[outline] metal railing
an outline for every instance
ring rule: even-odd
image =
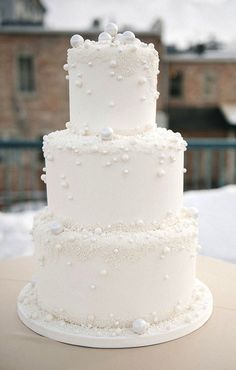
[[[0,140],[0,209],[7,209],[16,203],[34,201],[32,202],[46,200],[46,189],[44,184],[40,178],[44,164],[44,159],[42,153],[42,142],[38,140],[24,141],[26,140]]]
[[[200,189],[207,189],[220,187],[228,184],[232,184],[236,182],[236,139],[229,139],[226,138],[222,139],[191,139],[187,140],[188,144],[188,149],[185,155],[185,166],[187,170],[185,178],[185,190]]]
[[[42,152],[42,141],[8,141],[0,140],[0,209],[7,209],[16,203],[25,202],[46,200],[46,191],[45,186],[40,177],[44,163]],[[185,177],[185,190],[198,189],[207,189],[222,186],[236,182],[236,139],[188,139],[188,149],[185,155],[185,166],[187,170]]]

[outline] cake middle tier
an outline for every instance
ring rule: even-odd
[[[63,220],[69,223],[78,223],[86,226],[91,225],[102,226],[116,224],[151,223],[160,222],[168,212],[178,213],[182,207],[183,185],[183,155],[186,145],[180,134],[176,134],[169,130],[158,128],[149,132],[133,136],[114,136],[112,140],[103,140],[98,136],[80,136],[72,133],[68,130],[54,132],[44,138],[44,153],[46,161],[46,176],[48,205],[50,210],[56,218]]]

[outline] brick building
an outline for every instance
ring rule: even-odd
[[[0,138],[37,138],[50,131],[64,128],[64,124],[69,118],[69,107],[68,84],[62,67],[66,59],[66,50],[69,46],[69,39],[73,33],[80,33],[79,30],[68,32],[48,30],[44,25],[44,16],[46,10],[38,0],[0,0]],[[160,21],[155,23],[151,31],[147,33],[137,34],[139,38],[145,41],[154,43],[159,52],[161,61],[158,88],[161,94],[157,104],[157,122],[163,124],[167,116],[168,125],[171,129],[182,132],[185,137],[198,136],[235,136],[233,117],[235,112],[236,96],[236,53],[228,53],[221,50],[210,50],[200,53],[166,54],[165,47],[162,43]],[[81,33],[84,38],[96,39],[99,32],[99,23],[94,22],[91,32]]]
[[[79,30],[68,32],[49,30],[43,27],[43,17],[45,9],[41,7],[39,1],[34,1],[31,7],[32,13],[23,11],[23,6],[27,8],[28,2],[21,0],[21,14],[27,14],[28,18],[24,17],[24,20],[12,10],[12,14],[8,10],[7,17],[0,27],[0,136],[4,138],[13,137],[37,138],[50,131],[64,128],[65,123],[69,118],[69,107],[68,84],[62,67],[66,60],[66,51],[69,46],[69,40],[72,34],[79,33]],[[160,52],[162,61],[163,48],[160,35],[160,26],[155,32],[136,35],[146,42],[153,42]],[[84,38],[97,39],[98,32],[80,33]],[[164,75],[161,73],[159,81],[159,90],[164,89]],[[158,103],[160,110],[164,103],[161,97]],[[14,4],[19,2],[10,1]],[[38,16],[34,15],[38,12]],[[17,23],[17,15],[19,18]]]
[[[236,51],[218,50],[208,50],[200,54],[196,53],[184,53],[165,56],[165,64],[169,78],[168,81],[165,108],[169,118],[169,127],[175,130],[181,130],[186,136],[212,136],[234,136],[235,131],[234,129],[236,122],[234,115],[236,110]]]

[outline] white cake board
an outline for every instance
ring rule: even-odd
[[[147,346],[161,343],[173,340],[189,334],[204,325],[211,315],[213,308],[213,302],[212,295],[207,286],[198,280],[196,280],[195,289],[201,292],[200,298],[193,302],[192,309],[180,314],[172,320],[150,325],[146,333],[141,335],[136,334],[130,329],[120,329],[119,332],[115,329],[101,329],[84,327],[53,318],[46,312],[40,309],[34,297],[34,292],[35,288],[33,283],[28,283],[22,290],[19,296],[17,306],[18,310],[18,314],[22,322],[28,327],[40,335],[65,343],[82,346],[100,348],[123,348]]]

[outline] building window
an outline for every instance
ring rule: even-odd
[[[204,95],[207,97],[211,97],[215,95],[216,91],[216,80],[215,75],[213,72],[209,71],[204,74],[203,91]]]
[[[34,65],[34,61],[32,56],[28,55],[22,55],[18,57],[18,74],[19,90],[23,92],[33,92],[35,89],[35,84]]]
[[[169,83],[169,96],[175,98],[179,98],[183,96],[183,73],[180,71],[176,71],[178,72],[171,73]]]

